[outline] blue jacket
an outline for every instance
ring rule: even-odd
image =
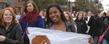
[[[22,21],[20,22],[22,29],[27,29],[27,27],[36,27],[41,28],[45,28],[44,19],[43,20],[40,16],[36,19],[38,20],[34,23],[34,25],[27,23],[29,22]]]

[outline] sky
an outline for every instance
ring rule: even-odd
[[[71,2],[75,2],[75,0],[67,0]]]
[[[109,0],[100,0],[103,6],[105,12],[106,11],[107,11],[109,7]]]

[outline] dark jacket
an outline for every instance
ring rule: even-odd
[[[21,29],[20,25],[17,24],[17,25],[10,27],[6,30],[5,28],[1,27],[0,28],[0,34],[4,36],[6,36],[6,40],[4,42],[0,42],[0,44],[23,44],[22,32]]]
[[[23,30],[24,32],[26,28],[27,30],[27,27],[34,27],[45,28],[44,19],[41,18],[41,16],[38,16],[40,15],[36,12],[32,12],[28,14],[27,12],[25,15],[21,16],[20,20],[20,24]]]
[[[77,29],[77,33],[87,34],[86,33],[86,32],[88,28],[86,23],[85,20],[75,20],[76,25]]]
[[[27,44],[29,44],[29,39],[26,32],[27,32],[27,27],[32,27],[45,28],[44,19],[40,18],[42,17],[38,15],[40,14],[36,12],[27,12],[27,13],[22,16],[21,16],[20,20],[20,24],[22,28],[23,32],[24,43]]]
[[[76,32],[75,23],[73,22],[68,22],[70,23],[66,22],[65,25],[66,23],[67,32]]]
[[[101,18],[97,16],[91,16],[90,20],[89,20],[88,24],[90,27],[89,33],[88,34],[92,36],[100,36],[102,34],[104,27],[104,26],[103,22]]]
[[[109,25],[109,17],[105,17],[105,31]],[[104,37],[105,39],[109,41],[109,29]]]

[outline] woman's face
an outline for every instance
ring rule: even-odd
[[[94,16],[94,15],[90,10],[88,13],[88,16]]]
[[[109,11],[108,9],[106,16],[109,16]]]
[[[81,20],[83,16],[82,14],[79,14],[78,17],[79,20]]]
[[[5,10],[3,17],[4,22],[9,23],[11,23],[13,18],[13,14],[8,10]]]
[[[55,23],[60,21],[61,18],[60,14],[61,16],[61,12],[55,7],[51,7],[49,10],[49,16],[53,23],[54,21]]]
[[[66,20],[70,20],[69,15],[68,14],[64,14],[66,19]]]
[[[85,11],[84,13],[84,17],[87,17],[87,15]]]
[[[28,12],[32,12],[34,9],[34,7],[32,3],[28,3],[27,6],[27,10]]]

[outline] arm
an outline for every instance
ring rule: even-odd
[[[23,32],[27,32],[27,28],[28,26],[27,22],[23,21],[21,22],[20,20],[20,24]]]
[[[37,27],[44,28],[45,28],[45,25],[44,22],[45,24],[44,19],[42,19],[39,15],[37,22],[36,23]]]

